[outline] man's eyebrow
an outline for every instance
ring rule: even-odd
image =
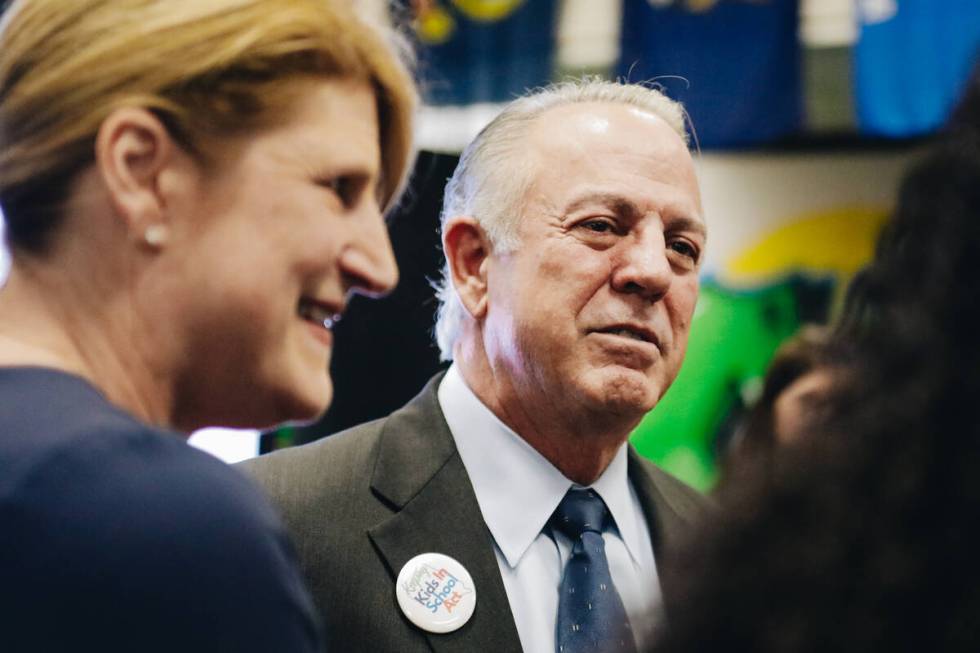
[[[669,229],[672,231],[694,231],[703,238],[707,239],[707,229],[705,223],[700,219],[683,216],[670,220]]]
[[[585,194],[573,200],[565,208],[566,215],[591,205],[600,205],[613,210],[618,214],[634,219],[640,217],[642,213],[634,202],[617,193],[599,192]],[[691,217],[682,215],[670,219],[670,228],[675,231],[694,231],[705,239],[707,236],[707,229],[703,220],[699,217]]]
[[[621,195],[616,193],[600,192],[587,193],[573,200],[565,207],[565,213],[568,214],[592,205],[599,205],[613,210],[619,214],[625,214],[632,217],[638,216],[640,212],[633,202]]]

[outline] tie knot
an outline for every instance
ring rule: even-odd
[[[593,490],[577,489],[570,489],[566,494],[555,511],[552,518],[552,526],[574,541],[579,539],[585,531],[592,531],[601,534],[605,527],[609,514],[604,502]]]

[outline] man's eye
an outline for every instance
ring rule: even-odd
[[[608,233],[613,231],[613,225],[607,221],[603,220],[590,220],[582,224],[583,227],[595,233]]]
[[[687,241],[681,240],[675,240],[670,243],[670,248],[674,251],[697,262],[699,257],[699,252],[697,248]]]

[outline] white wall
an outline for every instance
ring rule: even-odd
[[[706,274],[724,276],[729,262],[768,233],[789,222],[809,215],[857,209],[886,212],[892,207],[901,175],[915,155],[909,150],[886,152],[859,152],[804,154],[704,154],[697,161],[703,204],[709,228],[709,244],[704,268]]]

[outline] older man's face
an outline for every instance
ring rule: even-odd
[[[496,374],[504,373],[519,396],[547,395],[549,407],[572,412],[600,410],[638,419],[656,403],[675,378],[683,358],[699,287],[698,272],[705,244],[705,231],[696,179],[690,154],[681,139],[664,121],[637,109],[611,104],[577,104],[550,110],[531,128],[525,161],[529,161],[532,181],[518,231],[520,243],[514,253],[492,255],[488,271],[489,298],[483,341]]]

